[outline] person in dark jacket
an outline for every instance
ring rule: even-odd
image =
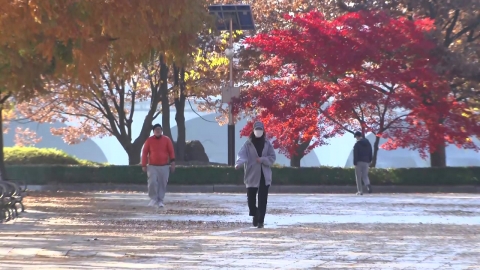
[[[369,141],[365,138],[361,132],[357,131],[354,135],[354,137],[357,141],[354,146],[353,153],[353,161],[355,168],[356,179],[357,189],[358,190],[357,195],[363,195],[362,181],[366,185],[368,193],[371,193],[372,191],[368,175],[370,163],[372,162],[372,147]]]

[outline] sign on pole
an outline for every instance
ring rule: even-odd
[[[230,103],[232,100],[232,98],[236,98],[240,96],[240,87],[231,87],[230,86],[222,88],[222,103]]]

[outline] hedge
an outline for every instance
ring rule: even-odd
[[[6,165],[30,165],[34,164],[36,165],[43,164],[41,165],[48,164],[55,165],[59,164],[72,165],[95,166],[104,165],[102,164],[86,160],[79,159],[73,156],[69,155],[63,151],[53,148],[20,147],[16,146],[14,147],[4,147],[4,160]]]
[[[29,184],[109,183],[122,184],[146,184],[147,175],[141,171],[141,166],[109,166],[93,167],[89,166],[39,165],[11,165],[6,167],[10,179],[24,180]],[[480,167],[449,167],[447,168],[419,168],[397,169],[371,169],[370,174],[370,181],[374,185],[480,185]],[[302,168],[281,167],[273,169],[273,185],[355,185],[354,168],[348,168],[320,167]],[[197,185],[230,184],[239,185],[243,184],[243,170],[235,170],[231,167],[197,166],[183,167],[179,166],[175,173],[171,175],[169,183],[175,185]]]

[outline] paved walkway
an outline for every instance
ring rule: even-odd
[[[63,184],[41,185],[29,185],[27,189],[37,191],[59,191],[82,192],[95,192],[99,190],[115,192],[121,191],[126,192],[130,191],[143,192],[147,192],[147,185],[127,184],[97,184],[89,183],[87,184]],[[376,193],[467,193],[471,194],[480,193],[480,185],[438,186],[414,186],[392,185],[383,185],[375,186],[374,184],[373,189]],[[301,185],[294,186],[288,185],[272,185],[268,192],[272,194],[320,194],[324,193],[331,194],[348,194],[357,193],[357,188],[353,179],[351,185],[343,185],[339,186],[333,185],[313,185],[315,186]],[[168,192],[173,193],[245,193],[245,185],[239,185],[181,185],[169,184],[168,188]]]
[[[251,228],[245,204],[246,196],[237,194],[169,194],[166,200],[167,208],[160,210],[145,207],[148,202],[145,194],[135,193],[42,193],[36,192],[26,199],[27,212],[19,220],[0,225],[0,258],[1,268],[8,264],[10,269],[226,269],[466,269],[480,269],[480,195],[425,195],[385,195],[377,194],[365,196],[343,195],[270,195],[265,229]]]

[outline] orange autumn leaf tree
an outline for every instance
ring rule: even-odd
[[[130,74],[117,74],[108,64],[99,66],[97,70],[92,71],[93,76],[91,82],[82,84],[71,84],[67,81],[55,85],[51,93],[37,97],[28,102],[19,103],[16,107],[21,116],[37,122],[48,123],[57,121],[61,122],[76,123],[75,125],[57,129],[50,129],[53,135],[62,136],[65,142],[72,144],[80,143],[88,138],[97,137],[113,136],[117,139],[128,155],[130,164],[139,164],[140,151],[151,130],[152,121],[161,122],[164,128],[164,134],[177,142],[176,150],[180,162],[185,140],[185,121],[184,110],[187,97],[207,95],[211,89],[204,87],[213,83],[203,75],[197,74],[195,70],[198,66],[190,64],[188,69],[179,67],[174,64],[168,66],[163,53],[155,53],[149,60],[137,66],[137,70]],[[175,119],[178,127],[178,138],[172,138],[170,127],[170,105],[175,105],[176,111]],[[140,106],[147,109],[146,117],[141,119],[136,118]],[[140,131],[133,129],[133,119],[143,122]]]
[[[0,0],[0,55],[0,94],[15,98],[14,102],[27,101],[34,96],[51,102],[40,94],[55,95],[62,89],[62,95],[71,97],[80,96],[87,96],[91,94],[90,88],[74,88],[73,85],[88,85],[92,83],[92,71],[99,75],[98,67],[106,63],[110,64],[110,71],[126,80],[142,61],[146,60],[152,51],[160,51],[164,53],[166,61],[184,62],[186,56],[192,49],[198,33],[211,19],[206,9],[209,0],[201,1],[177,0],[178,1],[160,0],[130,1],[126,0],[107,1],[85,0],[81,1],[67,0],[50,1],[20,0],[14,1]]]
[[[30,130],[29,128],[23,129],[19,127],[17,127],[15,131],[15,135],[14,140],[15,146],[33,146],[38,143],[43,139],[37,135],[35,131]]]
[[[106,58],[106,52],[112,49],[117,53],[108,61],[126,63],[126,66],[112,65],[120,69],[135,69],[135,64],[153,49],[166,52],[170,56],[182,57],[189,51],[197,33],[210,18],[206,10],[207,1],[175,0],[150,0],[134,1],[124,0],[108,1],[86,0],[81,1],[67,0],[48,1],[22,0],[13,1],[7,0],[0,0],[0,54],[0,86],[6,90],[19,93],[18,97],[25,98],[39,90],[44,90],[44,79],[52,79],[67,74],[71,80],[79,80],[85,82],[90,80],[90,71]]]
[[[215,87],[208,87],[215,85],[217,71],[207,63],[216,65],[199,56],[200,52],[193,52],[190,60],[185,67],[166,64],[164,53],[154,53],[149,60],[137,66],[137,70],[131,74],[121,73],[116,73],[109,64],[99,66],[97,70],[93,70],[91,82],[83,84],[71,84],[67,81],[56,85],[51,93],[17,105],[17,110],[25,117],[37,122],[74,122],[78,125],[51,130],[54,135],[62,136],[65,141],[70,144],[78,143],[88,138],[95,137],[113,136],[117,139],[128,155],[130,164],[138,164],[140,150],[144,142],[149,135],[152,121],[161,122],[164,128],[164,134],[177,141],[176,148],[179,162],[184,155],[185,143],[185,122],[184,109],[187,97],[194,96],[208,96]],[[133,137],[139,130],[133,130],[133,122],[139,108],[140,102],[148,106],[147,116],[139,121],[143,122],[139,136]],[[178,127],[178,138],[172,138],[170,127],[170,105],[175,105],[176,111],[175,119]]]
[[[165,62],[164,53],[154,53],[150,60],[138,65],[136,71],[128,74],[119,72],[108,63],[99,65],[96,70],[91,71],[92,76],[89,82],[73,84],[66,80],[52,86],[53,90],[48,94],[37,97],[28,102],[17,104],[17,112],[33,121],[43,123],[60,122],[74,124],[69,126],[60,128],[50,128],[53,135],[62,136],[65,142],[69,144],[79,143],[89,138],[96,137],[114,136],[129,156],[129,164],[140,164],[140,154],[143,144],[150,134],[152,123],[160,114],[163,109],[161,105],[162,99],[167,98],[167,110],[170,102],[168,83],[168,67]],[[133,130],[134,115],[140,108],[146,105],[147,113],[144,119],[140,132]]]

